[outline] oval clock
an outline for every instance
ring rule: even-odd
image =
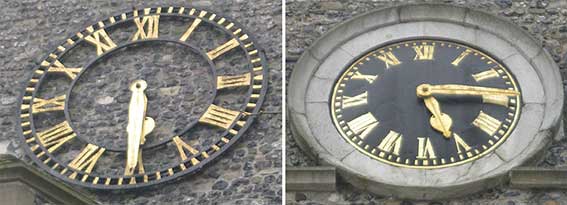
[[[71,36],[46,57],[33,72],[21,96],[21,109],[19,113],[24,144],[30,158],[49,173],[67,182],[95,189],[121,189],[141,187],[168,181],[198,171],[205,165],[215,159],[237,141],[249,127],[260,108],[267,88],[267,68],[263,52],[241,25],[225,17],[198,8],[170,7],[157,7],[134,10],[107,18]]]
[[[304,53],[295,67],[290,82],[289,107],[291,126],[294,136],[305,151],[323,162],[335,166],[343,178],[357,187],[379,194],[416,199],[432,199],[454,197],[488,188],[503,183],[509,169],[531,162],[558,131],[563,99],[561,79],[557,66],[546,51],[527,32],[504,20],[472,9],[436,4],[415,4],[377,10],[354,18],[329,31]]]

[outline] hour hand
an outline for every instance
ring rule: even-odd
[[[441,112],[440,106],[438,102],[435,98],[430,96],[431,97],[425,97],[424,100],[425,105],[432,114],[430,121],[431,126],[436,130],[442,133],[445,138],[449,138],[450,137],[452,132],[451,133],[452,120],[450,116],[446,114]]]

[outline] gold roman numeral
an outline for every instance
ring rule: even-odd
[[[232,123],[233,122],[238,119],[240,115],[240,111],[235,111],[228,109],[223,108],[219,106],[213,105],[209,106],[207,110],[203,116],[199,119],[199,122],[208,124],[216,126],[221,128],[228,129],[229,129]]]
[[[216,48],[212,50],[207,53],[208,57],[212,60],[225,53],[240,45],[240,43],[235,39],[231,39],[231,40]]]
[[[97,55],[102,55],[103,53],[116,47],[116,45],[111,39],[105,31],[103,28],[92,33],[93,34],[86,37],[85,36],[85,40],[96,47]]]
[[[198,18],[196,18],[193,22],[188,28],[185,32],[180,39],[182,41],[186,41],[192,33],[197,27],[201,22],[202,20]]]
[[[435,152],[431,142],[429,138],[419,138],[418,136],[418,148],[417,159],[432,159],[436,158]]]
[[[367,113],[362,115],[354,119],[347,123],[347,124],[351,129],[354,133],[358,134],[360,138],[365,139],[365,138],[370,132],[374,127],[378,126],[379,123],[377,119],[369,112]]]
[[[483,95],[482,97],[483,103],[487,103],[504,106],[504,107],[508,107],[509,105],[509,97],[504,95]]]
[[[151,16],[146,16],[142,17],[142,19],[140,22],[140,17],[135,18],[134,21],[136,25],[137,29],[137,31],[134,35],[132,41],[135,41],[139,39],[149,39],[158,38],[159,28],[159,15],[149,15]]]
[[[356,96],[351,97],[349,96],[343,96],[343,102],[342,107],[345,108],[362,105],[367,104],[367,99],[368,93],[366,90],[365,92]]]
[[[395,155],[399,155],[399,152],[401,148],[402,140],[402,135],[394,131],[390,130],[388,134],[386,136],[381,142],[378,146],[378,148],[386,152],[387,152],[391,153]]]
[[[248,73],[246,74],[231,76],[218,76],[217,79],[217,89],[230,88],[234,87],[249,86],[250,84],[251,79],[251,75],[252,74]]]
[[[451,64],[455,66],[459,66],[460,62],[472,52],[473,51],[466,49],[468,50],[463,51]]]
[[[32,105],[31,104],[32,112],[33,113],[39,113],[44,112],[57,111],[64,110],[64,106],[66,95],[62,95],[57,97],[49,99],[34,98],[34,101]],[[26,104],[22,104],[21,109],[23,110],[27,109],[31,106]]]
[[[499,76],[498,72],[493,69],[491,69],[489,70],[474,74],[471,76],[476,80],[474,81],[478,82],[489,79],[494,78],[500,77]]]
[[[457,153],[460,154],[464,151],[465,152],[469,151],[471,149],[469,145],[458,135],[455,133],[454,132],[453,136],[455,140],[455,145],[457,149]]]
[[[433,58],[435,46],[433,45],[420,45],[418,46],[413,46],[414,49],[416,53],[416,55],[414,58],[414,60],[432,60]]]
[[[370,84],[374,82],[374,80],[379,76],[375,75],[365,75],[359,72],[360,71],[355,71],[352,77],[350,78],[353,79],[361,80],[365,80]]]
[[[66,142],[72,139],[76,136],[72,129],[66,121],[65,121],[49,129],[42,132],[39,132],[37,135],[41,144],[48,149],[49,152],[53,152],[56,150]]]
[[[192,155],[194,155],[198,154],[198,150],[197,150],[186,143],[178,136],[174,136],[173,140],[177,148],[183,162],[184,161],[188,159],[188,158],[185,152],[185,150],[189,151]],[[195,165],[199,163],[199,160],[195,159],[197,158],[192,158],[191,161],[192,164]]]
[[[386,67],[386,69],[389,69],[391,65],[398,65],[402,63],[397,59],[397,57],[391,52],[386,52],[380,55],[376,55],[377,58],[385,63]]]
[[[92,144],[88,144],[87,146],[83,148],[81,152],[69,163],[69,167],[70,167],[76,170],[83,171],[86,173],[91,173],[97,161],[102,155],[104,153],[105,149]],[[73,179],[77,176],[77,172],[76,172],[69,176],[69,177]]]
[[[83,69],[81,68],[68,68],[63,65],[59,60],[55,60],[55,62],[49,67],[48,72],[55,73],[63,73],[67,76],[72,80],[74,80],[75,79],[77,74]]]
[[[477,127],[484,131],[486,133],[491,136],[497,131],[502,123],[497,119],[487,114],[486,114],[481,110],[478,116],[473,122],[472,124]]]

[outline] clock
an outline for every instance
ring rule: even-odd
[[[104,19],[72,35],[48,55],[32,73],[21,95],[19,115],[21,127],[21,138],[28,155],[37,165],[52,175],[68,183],[96,189],[125,189],[143,187],[173,180],[185,175],[195,173],[220,156],[246,132],[261,107],[267,87],[267,69],[264,55],[252,36],[237,22],[212,12],[196,8],[174,7],[157,7],[153,8],[136,9]]]
[[[504,142],[514,128],[521,111],[521,103],[520,92],[516,81],[507,68],[485,53],[459,43],[443,40],[433,40],[421,39],[402,41],[380,47],[354,61],[340,76],[335,84],[330,101],[330,108],[333,121],[342,137],[359,151],[370,157],[397,166],[416,168],[440,168],[468,162],[486,154]]]
[[[524,30],[507,21],[483,12],[461,7],[439,4],[408,4],[372,11],[344,22],[326,33],[305,51],[295,66],[289,82],[288,109],[291,131],[299,146],[319,164],[336,167],[339,175],[347,182],[360,189],[381,195],[422,200],[458,197],[506,183],[508,171],[516,167],[536,163],[550,140],[560,132],[559,125],[563,101],[562,81],[556,64],[542,46]]]

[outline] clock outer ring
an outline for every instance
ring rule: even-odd
[[[435,199],[456,197],[489,188],[505,182],[508,171],[515,167],[535,161],[543,149],[558,132],[563,104],[563,89],[558,67],[539,42],[532,37],[525,31],[506,20],[481,11],[461,7],[439,4],[409,4],[400,6],[376,10],[356,17],[339,25],[326,33],[305,51],[297,63],[290,79],[287,111],[290,117],[290,126],[294,137],[304,152],[317,160],[320,164],[334,166],[342,178],[356,187],[377,194],[412,199]],[[336,80],[345,68],[360,56],[371,51],[381,45],[412,38],[439,38],[463,43],[487,52],[500,61],[516,78],[522,93],[522,110],[516,126],[506,141],[493,151],[473,162],[437,169],[417,169],[394,166],[373,159],[356,150],[353,146],[344,140],[335,127],[330,112],[330,97]]]

